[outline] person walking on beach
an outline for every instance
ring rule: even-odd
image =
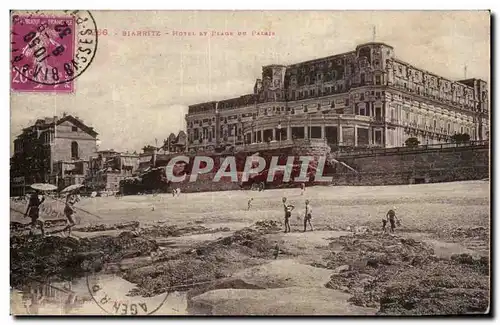
[[[303,195],[305,191],[305,183],[301,183],[301,195]]]
[[[386,215],[386,220],[389,221],[390,225],[390,232],[393,233],[396,227],[396,221],[397,219],[395,210],[397,209],[394,207],[388,211]],[[385,230],[385,226],[384,224],[384,228]]]
[[[251,198],[248,200],[248,204],[247,211],[249,211],[251,207],[252,201],[253,203],[253,198]]]
[[[64,211],[64,213],[67,219],[68,223],[68,224],[63,230],[63,231],[68,230],[68,235],[70,238],[71,234],[71,228],[76,225],[74,218],[75,211],[74,204],[78,202],[80,200],[79,199],[76,193],[69,193],[66,197],[66,201]]]
[[[304,227],[304,232],[306,232],[307,226],[307,224],[309,224],[312,232],[313,230],[313,226],[311,222],[312,216],[312,208],[309,200],[306,200],[305,203],[305,208]]]
[[[41,195],[40,196],[38,191],[35,191],[30,197],[28,202],[28,206],[24,216],[31,218],[31,224],[30,235],[32,235],[37,225],[40,226],[42,237],[46,235],[45,234],[43,220],[40,219],[40,208],[41,204],[45,201],[45,197]]]
[[[290,223],[289,221],[291,216],[291,212],[294,208],[294,206],[286,203],[288,198],[284,197],[283,196],[282,201],[284,210],[285,218],[285,233],[290,232],[291,232]]]

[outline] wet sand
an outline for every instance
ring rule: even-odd
[[[99,215],[100,219],[81,213],[82,223],[79,227],[101,225],[109,226],[131,221],[140,222],[136,229],[119,229],[95,231],[74,231],[75,241],[93,247],[93,242],[114,245],[113,261],[99,262],[105,266],[94,275],[117,297],[110,297],[127,305],[127,310],[110,307],[111,312],[131,314],[131,306],[148,299],[148,306],[159,305],[168,289],[171,293],[155,314],[218,314],[222,315],[283,314],[349,315],[405,312],[392,295],[409,295],[398,283],[399,292],[393,293],[397,279],[376,278],[380,287],[389,292],[369,288],[375,280],[372,273],[388,274],[396,269],[411,276],[418,269],[432,268],[465,274],[464,280],[451,286],[467,296],[465,281],[473,281],[484,295],[484,282],[488,277],[479,259],[488,256],[489,238],[489,184],[481,181],[403,186],[377,187],[309,187],[302,197],[298,189],[183,194],[177,198],[167,195],[93,198],[83,200],[79,206],[92,213]],[[70,281],[71,290],[57,293],[59,300],[49,294],[37,305],[33,292],[37,282],[25,280],[12,291],[13,313],[64,314],[102,314],[107,312],[97,305],[86,285],[85,276],[62,281],[53,280],[52,286],[60,288]],[[380,232],[381,220],[387,210],[395,206],[403,222],[395,237],[385,237]],[[280,198],[285,195],[297,207],[292,218],[292,233],[282,233]],[[310,199],[314,210],[313,223],[316,231],[303,233],[300,217],[305,199]],[[454,311],[452,307],[431,308],[418,306],[412,312]],[[399,265],[377,264],[376,269],[369,265],[374,258],[382,261],[388,257]],[[477,310],[465,297],[455,310]],[[76,296],[74,308],[66,307],[71,292]],[[254,197],[252,209],[248,212],[246,203],[249,197]],[[15,213],[11,213],[11,221],[26,222]],[[393,299],[384,305],[377,301],[381,297]],[[394,250],[378,248],[378,243],[385,243]],[[353,263],[345,262],[342,256],[352,256]],[[34,245],[20,240],[19,247]],[[453,293],[444,287],[443,293],[450,297]],[[355,282],[366,284],[368,289],[362,289]],[[478,293],[470,293],[471,297],[483,297]],[[347,231],[360,228],[360,234]],[[135,289],[137,295],[125,296]],[[432,304],[432,297],[422,296]],[[457,254],[466,254],[460,259],[455,258]],[[62,239],[60,245],[66,245],[66,239]],[[367,299],[370,294],[377,299]],[[407,253],[414,254],[407,260]],[[419,276],[427,276],[423,270]]]

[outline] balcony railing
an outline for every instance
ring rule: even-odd
[[[489,140],[479,140],[477,141],[472,141],[464,143],[447,143],[427,145],[421,145],[413,147],[406,147],[384,148],[364,148],[360,147],[348,148],[339,148],[340,150],[338,152],[339,156],[361,156],[384,155],[398,153],[419,151],[436,150],[451,148],[478,147],[485,147],[489,145]]]
[[[371,117],[370,120],[372,122],[378,123],[382,123],[384,122],[384,118],[381,116],[373,116],[375,117]]]
[[[308,145],[319,145],[326,144],[326,140],[319,138],[313,138],[309,139],[289,139],[280,141],[278,140],[273,140],[269,142],[264,142],[256,143],[241,145],[237,145],[236,148],[237,151],[245,150],[247,151],[270,150],[291,147],[291,146]]]

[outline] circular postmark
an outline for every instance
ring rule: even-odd
[[[121,277],[120,271],[114,270],[112,265],[107,265],[98,259],[94,259],[93,263],[89,261],[84,262],[83,268],[87,270],[86,282],[88,291],[94,303],[103,311],[107,314],[117,316],[145,316],[155,314],[165,303],[170,295],[170,290],[162,294],[151,297],[144,297],[141,295],[129,295],[135,286]],[[103,267],[108,272],[103,272]]]
[[[89,11],[72,10],[54,11],[11,11],[11,62],[13,69],[23,77],[35,83],[52,86],[71,82],[87,70],[96,55],[98,40],[97,26],[93,17]]]

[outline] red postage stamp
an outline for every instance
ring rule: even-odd
[[[15,91],[30,92],[53,92],[70,93],[74,91],[74,80],[83,73],[94,57],[97,45],[97,35],[94,21],[90,13],[74,11],[61,14],[27,13],[21,13],[12,15],[11,40],[11,89]]]

